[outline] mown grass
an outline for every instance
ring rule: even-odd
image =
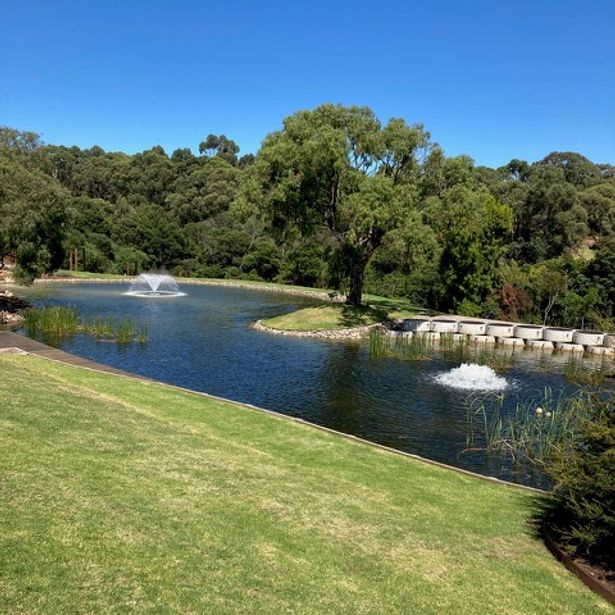
[[[0,613],[285,613],[544,614],[615,613],[614,609],[587,589],[550,556],[527,522],[543,501],[537,495],[474,479],[229,403],[145,383],[61,365],[30,356],[0,355]]]
[[[381,322],[387,318],[386,312],[368,307],[355,308],[344,304],[325,304],[319,306],[303,308],[290,313],[274,317],[263,321],[265,326],[283,330],[305,331],[312,330],[331,330],[370,325]]]
[[[396,318],[407,317],[420,313],[418,309],[412,308],[406,300],[406,309],[402,311],[399,306],[404,304],[404,300],[389,300],[381,298],[368,305],[356,307],[338,303],[330,303],[313,307],[302,308],[293,312],[274,317],[263,321],[265,326],[288,331],[324,331],[357,327],[386,322]]]

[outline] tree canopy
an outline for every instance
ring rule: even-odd
[[[210,134],[194,148],[179,148],[169,155],[159,146],[134,154],[43,143],[36,133],[0,127],[0,268],[8,255],[17,259],[17,275],[26,282],[60,267],[132,274],[157,268],[183,275],[247,278],[336,288],[356,305],[365,291],[408,298],[418,304],[438,310],[572,326],[598,325],[615,316],[615,166],[595,163],[576,152],[552,152],[534,163],[515,158],[500,168],[477,167],[468,155],[448,157],[421,125],[394,118],[383,124],[369,108],[326,104],[286,117],[280,129],[266,136],[258,152],[241,156],[237,143],[225,135]]]

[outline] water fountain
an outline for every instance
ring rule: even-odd
[[[438,375],[435,379],[438,383],[452,388],[468,390],[503,390],[507,388],[508,384],[506,379],[497,375],[493,369],[487,366],[474,364],[463,363],[459,367],[454,368],[449,371]]]
[[[173,276],[165,274],[144,273],[139,275],[131,285],[125,295],[140,297],[176,297],[183,296],[186,294],[179,290],[176,280]]]

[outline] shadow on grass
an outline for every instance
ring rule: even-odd
[[[590,575],[612,586],[615,585],[615,571],[610,566],[609,562],[602,558],[588,555],[577,555],[574,550],[574,546],[567,541],[565,527],[574,528],[574,522],[562,518],[562,511],[556,498],[549,495],[537,495],[529,499],[528,512],[528,525],[532,537],[544,543],[550,541],[556,544],[576,564],[590,570]],[[611,592],[615,591],[615,587],[611,587]]]
[[[365,305],[360,306],[342,305],[340,309],[340,324],[346,328],[350,328],[372,324],[376,322],[380,322],[385,323],[388,319],[388,311],[380,307],[369,306]]]

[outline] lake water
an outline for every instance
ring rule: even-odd
[[[460,359],[455,353],[434,352],[427,361],[412,362],[389,358],[371,358],[366,343],[275,336],[250,328],[252,322],[317,303],[314,299],[256,290],[214,286],[184,285],[181,289],[186,297],[149,299],[126,296],[127,284],[53,284],[36,286],[28,293],[35,305],[74,305],[83,317],[94,315],[123,315],[148,324],[149,340],[145,346],[134,344],[124,347],[80,335],[54,344],[80,356],[158,380],[271,409],[408,452],[484,474],[528,484],[544,485],[543,477],[512,466],[507,459],[477,451],[465,452],[468,427],[467,401],[472,392],[452,389],[435,381],[440,374],[459,365]],[[514,366],[504,374],[509,383],[504,406],[509,412],[518,398],[537,397],[548,386],[556,392],[575,390],[562,376],[562,366],[570,357],[559,355],[547,356],[522,350],[516,352]]]

